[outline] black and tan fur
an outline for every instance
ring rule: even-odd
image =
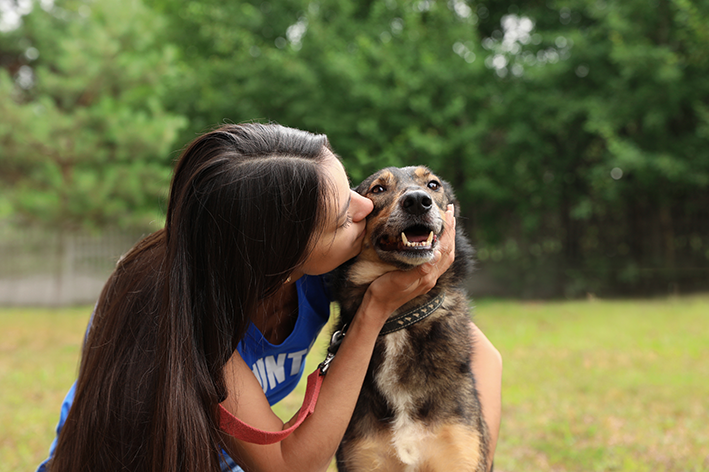
[[[456,228],[456,260],[430,292],[401,307],[393,316],[426,303],[443,291],[446,297],[443,305],[429,317],[407,328],[379,337],[352,419],[337,453],[337,465],[340,472],[365,471],[472,471],[479,472],[487,470],[488,435],[471,370],[471,349],[469,303],[462,285],[471,265],[472,249],[460,228]],[[386,168],[366,179],[355,191],[373,200],[374,209],[368,218],[362,253],[340,269],[335,278],[333,292],[341,307],[341,316],[337,329],[351,321],[369,284],[383,273],[397,269],[409,269],[430,260],[444,226],[444,213],[449,203],[457,203],[450,186],[424,167]],[[405,231],[409,240],[423,239],[431,230],[435,236],[430,248],[426,242],[414,248],[405,247],[400,236]]]

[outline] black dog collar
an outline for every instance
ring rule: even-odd
[[[424,305],[415,308],[388,320],[378,335],[383,336],[410,326],[426,318],[438,309],[442,304],[445,297],[443,292],[436,297]]]

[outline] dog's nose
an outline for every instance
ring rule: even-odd
[[[422,215],[431,209],[433,202],[429,195],[425,192],[420,190],[411,192],[405,195],[401,203],[404,210],[413,215]]]

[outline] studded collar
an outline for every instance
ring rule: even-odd
[[[445,297],[442,291],[440,294],[426,304],[414,308],[404,313],[391,318],[386,323],[378,335],[383,336],[408,327],[424,319],[429,316],[439,308],[443,303]]]

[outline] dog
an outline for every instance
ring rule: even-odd
[[[410,471],[431,472],[486,471],[489,438],[471,368],[472,349],[468,298],[462,285],[471,268],[473,249],[460,228],[456,227],[455,260],[430,292],[411,301],[392,314],[378,338],[354,413],[335,457],[339,472],[378,471]],[[340,315],[334,329],[343,330],[351,322],[370,283],[384,273],[399,269],[407,270],[431,260],[445,225],[444,214],[448,204],[454,203],[458,215],[458,205],[450,185],[422,166],[383,169],[364,180],[355,190],[373,201],[374,207],[367,220],[362,252],[333,273],[332,289],[334,297],[340,306]]]

